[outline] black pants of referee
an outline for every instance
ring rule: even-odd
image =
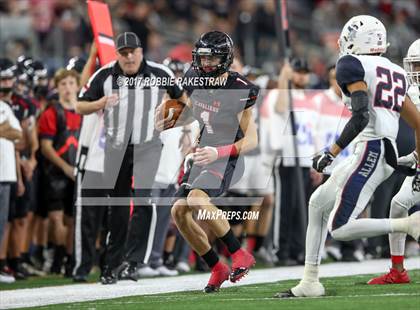
[[[99,217],[102,212],[106,212],[106,227],[108,232],[105,245],[104,260],[104,266],[112,271],[119,266],[127,253],[128,260],[143,261],[149,247],[151,248],[149,235],[155,227],[151,227],[153,214],[153,207],[147,203],[135,206],[130,220],[130,199],[132,195],[132,177],[134,176],[135,188],[133,196],[143,198],[150,197],[155,175],[159,164],[162,145],[159,141],[139,146],[128,145],[124,153],[107,148],[105,162],[105,173],[96,179],[84,180],[83,184],[95,184],[96,189],[82,190],[82,197],[81,219],[76,218],[76,236],[75,244],[76,262],[75,275],[87,274],[92,266],[95,248]],[[102,189],[97,184],[101,183],[108,187],[107,181],[117,174],[114,188],[110,190]],[[97,207],[91,200],[88,206],[83,204],[83,198],[97,197],[103,206]],[[104,206],[105,196],[109,196],[109,205]],[[78,223],[78,219],[80,223],[80,231],[78,236]],[[78,265],[78,250],[80,250],[79,255],[80,262]],[[78,248],[78,239],[81,240]]]
[[[134,184],[134,195],[136,199],[140,199],[134,206],[133,212],[130,219],[128,233],[126,243],[126,249],[125,258],[129,263],[148,264],[152,250],[155,233],[157,225],[157,215],[156,204],[152,202],[152,192],[155,181],[155,177],[159,166],[162,148],[162,142],[158,140],[134,150],[134,154],[135,164],[133,168]]]
[[[296,167],[286,167],[280,165],[275,175],[280,177],[280,193],[276,192],[276,202],[280,207],[274,216],[280,217],[278,222],[280,226],[277,230],[279,233],[275,238],[279,248],[276,254],[281,262],[285,262],[289,259],[299,261],[303,261],[304,257],[306,229],[307,217],[308,216],[307,209],[308,202],[311,189],[311,182],[309,168],[300,168],[302,172],[305,191],[304,204],[303,211],[299,204],[297,176],[297,172]],[[278,182],[277,177],[274,182]]]
[[[82,178],[85,184],[91,184],[103,178],[103,174],[90,171],[85,172],[79,172],[76,178],[76,194],[74,214],[74,220],[75,224],[74,233],[74,249],[75,267],[73,271],[73,276],[80,277],[87,277],[96,260],[96,242],[100,228],[103,226],[104,220],[108,207],[100,204],[96,205],[88,204],[84,201],[87,199],[105,199],[107,194],[102,188],[82,188]]]

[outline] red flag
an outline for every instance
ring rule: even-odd
[[[97,47],[99,59],[101,65],[105,65],[111,61],[116,59],[115,45],[113,37],[113,32],[111,20],[108,5],[104,3],[95,1],[87,1],[88,7],[88,12],[90,19],[95,41]]]

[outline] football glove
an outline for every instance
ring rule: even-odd
[[[406,166],[408,167],[412,167],[417,164],[418,160],[418,156],[416,151],[413,152],[405,156],[399,157],[397,161],[398,165]]]
[[[420,166],[418,165],[417,164],[416,173],[413,179],[412,184],[412,188],[413,192],[420,192]]]
[[[323,171],[326,167],[330,165],[335,158],[331,152],[327,151],[323,152],[325,153],[316,156],[312,159],[313,161],[312,166],[315,170],[319,172],[323,172]]]
[[[188,154],[187,154],[184,160],[184,173],[185,173],[191,169],[193,165],[194,161],[193,157],[194,155],[194,153],[190,153]]]

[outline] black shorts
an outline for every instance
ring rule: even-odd
[[[42,186],[44,183],[43,179],[44,177],[42,169],[38,169],[38,176],[37,185],[34,192],[35,192],[36,205],[35,207],[34,214],[42,218],[47,218],[48,216],[48,212],[47,199],[48,195],[45,190],[45,186]]]
[[[48,197],[48,193],[46,191],[45,177],[45,173],[43,167],[43,162],[44,158],[39,155],[37,159],[38,159],[38,164],[33,177],[35,182],[34,185],[34,196],[35,201],[34,214],[42,218],[48,218],[48,211],[46,198]]]
[[[34,212],[37,210],[39,201],[38,200],[39,185],[39,172],[40,170],[38,166],[34,169],[32,180],[30,181],[31,183],[29,195],[30,203],[30,207],[29,211]]]
[[[17,183],[12,183],[10,193],[10,199],[9,214],[8,221],[10,222],[16,219],[21,219],[26,217],[30,209],[31,202],[30,200],[31,182],[25,182],[25,192],[21,197],[17,197]]]
[[[181,185],[175,194],[174,202],[180,198],[186,198],[192,189],[199,189],[203,191],[211,198],[220,196],[239,180],[242,176],[244,171],[244,164],[243,157],[231,158],[228,160],[218,161],[206,166],[199,166],[193,165],[191,169],[186,172],[181,181]]]
[[[236,212],[236,216],[230,219],[228,219],[229,224],[232,226],[241,224],[245,221],[242,218],[243,213],[246,212],[250,211],[251,207],[251,205],[238,205],[234,203],[237,198],[245,198],[249,197],[245,194],[238,193],[233,191],[227,191],[223,196],[227,202],[229,204],[227,205],[218,206],[218,208],[224,211],[231,212]],[[228,202],[231,201],[231,204]]]
[[[48,212],[57,211],[64,211],[64,214],[68,216],[72,217],[74,213],[74,182],[69,182],[66,188],[61,197],[47,198],[46,199],[46,203]]]

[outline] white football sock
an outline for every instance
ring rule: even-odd
[[[405,252],[406,233],[389,233],[389,239],[390,251],[391,255],[403,256]],[[394,198],[391,203],[390,217],[395,219],[396,218],[406,218],[408,215],[408,211],[406,207],[400,203]]]
[[[303,276],[302,281],[307,282],[318,282],[319,280],[318,273],[319,275],[319,267],[320,266],[316,265],[305,263]]]

